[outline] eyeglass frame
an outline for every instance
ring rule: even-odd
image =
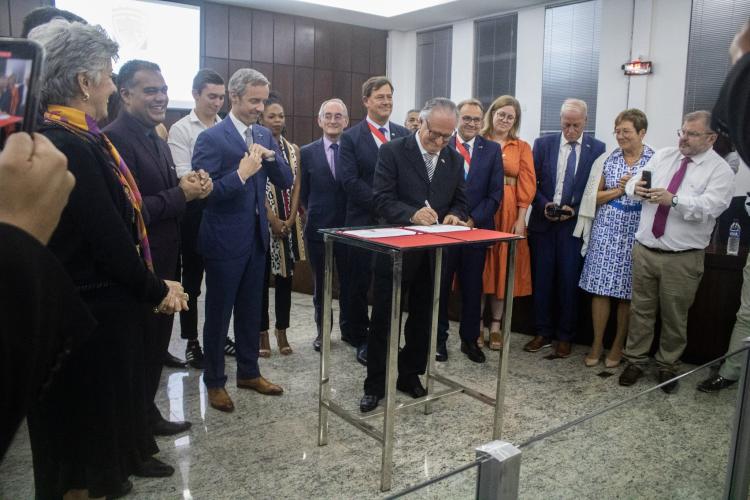
[[[689,138],[697,138],[703,136],[707,136],[714,135],[717,133],[712,131],[704,132],[685,131],[682,129],[678,129],[676,130],[678,138],[683,138],[683,136],[687,136]]]
[[[426,124],[429,139],[435,142],[440,139],[444,142],[448,142],[453,136],[455,132],[453,131],[449,134],[443,135],[445,134],[439,134],[435,132],[430,128],[429,121],[425,118],[425,126]]]

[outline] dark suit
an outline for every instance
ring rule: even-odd
[[[380,149],[373,184],[373,201],[376,212],[383,223],[409,225],[411,217],[428,202],[442,220],[447,214],[454,214],[462,220],[467,218],[464,185],[463,159],[453,150],[447,147],[442,149],[437,160],[433,180],[429,180],[426,168],[414,134],[383,145]],[[409,297],[409,316],[405,325],[405,345],[399,356],[399,377],[411,377],[425,372],[430,325],[433,281],[433,252],[415,251],[404,255],[402,284],[404,295]],[[378,253],[375,269],[372,325],[368,339],[368,371],[364,386],[365,394],[383,397],[385,384],[385,367],[391,311],[392,271],[390,257]]]
[[[204,326],[204,345],[205,357],[204,382],[208,388],[224,387],[226,380],[224,369],[224,346],[231,316],[234,310],[234,328],[237,351],[238,379],[248,379],[260,376],[257,360],[258,356],[263,284],[269,240],[268,222],[265,207],[265,191],[268,178],[277,188],[286,189],[292,185],[292,173],[270,131],[259,125],[252,125],[253,142],[275,152],[275,161],[263,160],[261,169],[243,184],[237,171],[240,160],[248,149],[245,138],[241,136],[228,115],[223,121],[199,135],[193,153],[192,165],[195,170],[204,169],[213,179],[213,190],[207,199],[199,232],[198,248],[204,258],[206,273],[206,314]]]
[[[321,332],[325,249],[322,235],[318,233],[318,229],[341,227],[345,226],[346,196],[338,179],[333,177],[324,149],[324,143],[322,138],[301,148],[301,159],[300,202],[307,215],[304,231],[304,236],[308,257],[313,270],[315,319],[319,336]],[[341,332],[346,336],[347,328],[346,313],[348,309],[347,297],[346,247],[336,244],[334,248],[335,265],[339,281],[339,323]]]
[[[736,150],[745,163],[750,165],[750,54],[744,54],[731,69],[723,85],[712,114],[712,129],[729,137]]]
[[[462,301],[460,335],[463,341],[475,342],[479,334],[480,328],[482,280],[486,250],[486,244],[444,249],[444,264],[441,282],[440,313],[437,337],[443,341],[447,340],[449,326],[447,310],[453,276],[457,272]],[[477,228],[495,230],[494,216],[503,198],[504,182],[502,156],[499,144],[493,141],[488,141],[477,135],[470,156],[471,160],[469,172],[465,179],[465,192],[468,214]],[[456,136],[450,140],[449,147],[456,151]]]
[[[185,211],[186,201],[184,193],[179,186],[170,150],[166,142],[155,134],[153,127],[145,127],[123,109],[117,119],[107,126],[104,130],[130,169],[139,187],[148,216],[146,221],[155,274],[165,280],[179,280],[180,238],[179,220]],[[160,414],[153,402],[159,383],[164,360],[169,344],[173,322],[173,315],[154,314],[151,307],[145,306],[143,310],[144,334],[144,355],[147,405],[149,405],[149,420],[153,422],[160,419]]]
[[[575,173],[571,206],[577,216],[563,222],[550,221],[544,217],[545,204],[553,201],[557,182],[557,168],[561,137],[560,132],[539,138],[534,142],[533,153],[537,184],[537,188],[529,224],[529,241],[531,245],[533,292],[536,323],[536,335],[571,342],[576,332],[578,300],[578,283],[583,262],[581,251],[582,240],[572,235],[577,221],[578,210],[592,164],[605,150],[605,144],[585,134],[580,149],[576,146],[578,165]]]
[[[345,225],[349,227],[360,226],[369,226],[376,223],[373,202],[373,179],[378,153],[378,147],[369,128],[367,120],[363,120],[342,134],[340,141],[341,146],[339,151],[340,161],[337,168],[341,173],[340,180],[347,196]],[[348,249],[349,300],[347,318],[350,330],[344,333],[355,342],[361,342],[366,338],[369,325],[367,295],[371,280],[372,254],[353,247]],[[401,126],[389,121],[390,140],[406,136],[411,133]]]

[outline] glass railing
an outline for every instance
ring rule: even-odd
[[[750,394],[739,394],[741,381],[716,392],[709,393],[698,390],[698,384],[716,374],[718,361],[688,370],[677,378],[677,388],[668,394],[669,384],[657,384],[657,368],[652,364],[638,383],[644,386],[643,391],[514,445],[521,451],[520,470],[488,467],[494,459],[486,455],[457,469],[395,494],[391,498],[486,498],[479,491],[487,486],[484,482],[491,478],[491,489],[501,484],[518,484],[516,492],[507,496],[492,494],[492,498],[540,499],[545,498],[581,499],[624,498],[747,498],[747,480],[735,482],[743,492],[727,494],[728,470],[736,470],[737,464],[745,464],[735,474],[748,476],[745,445],[741,443],[737,450],[732,450],[738,407],[750,416]],[[747,347],[725,357],[741,366],[745,365]]]

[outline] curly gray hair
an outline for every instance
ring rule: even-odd
[[[228,89],[229,93],[241,97],[245,92],[247,85],[254,86],[269,86],[270,84],[267,78],[263,74],[256,70],[249,68],[239,68],[230,78],[228,85]]]
[[[55,104],[65,105],[82,93],[78,82],[78,75],[82,73],[97,85],[101,80],[102,74],[112,60],[117,58],[118,44],[109,37],[104,29],[98,25],[88,25],[76,22],[70,23],[61,19],[57,19],[34,28],[29,34],[29,38],[40,43],[45,51],[45,61],[42,79],[41,99],[44,106]]]

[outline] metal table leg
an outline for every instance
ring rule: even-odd
[[[435,254],[434,283],[432,303],[431,324],[426,373],[427,394],[433,394],[433,381],[432,376],[434,370],[437,336],[437,331],[439,316],[440,289],[441,285],[442,265],[442,260],[443,248],[435,248]],[[432,413],[432,402],[426,402],[423,413],[427,415]]]
[[[328,412],[327,405],[330,400],[330,385],[329,374],[332,315],[331,307],[332,303],[332,285],[333,251],[334,240],[324,233],[325,254],[324,273],[321,336],[321,355],[319,389],[319,413],[318,442],[319,446],[326,445],[328,440]]]
[[[390,327],[386,363],[385,396],[381,468],[381,491],[387,491],[391,489],[392,478],[393,434],[395,411],[395,390],[397,374],[401,303],[402,259],[402,254],[398,251],[391,251],[392,265],[392,290]]]
[[[517,241],[512,239],[508,244],[507,263],[505,285],[505,299],[503,317],[503,348],[498,367],[498,371],[493,432],[493,439],[500,439],[502,431],[503,423],[505,389],[508,367],[509,343],[511,330],[515,273],[515,257]]]

